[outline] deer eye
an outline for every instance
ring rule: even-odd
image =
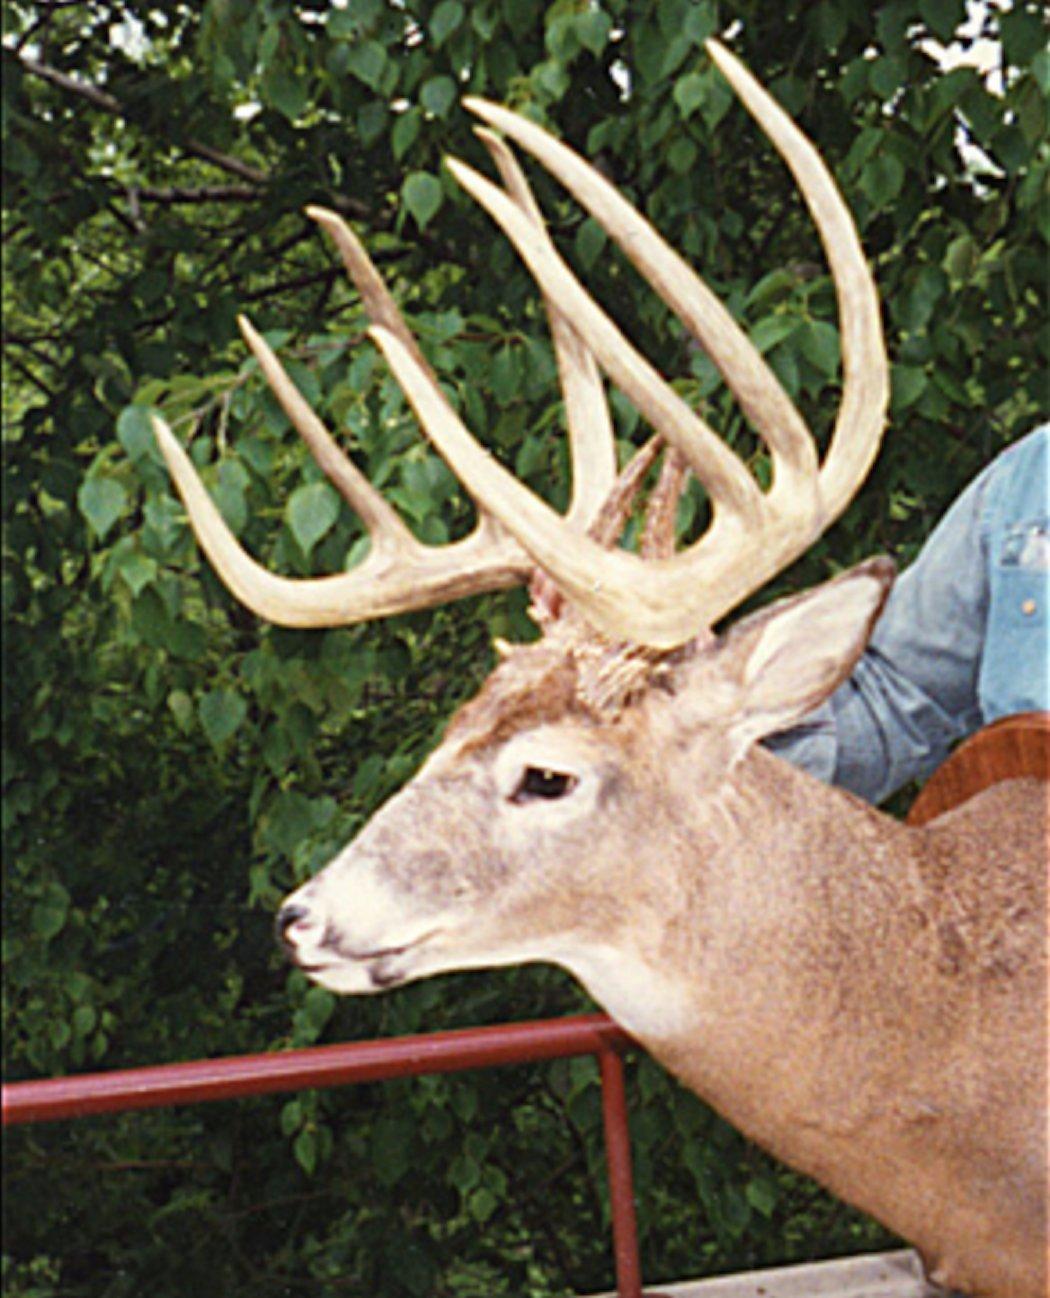
[[[562,797],[575,787],[577,780],[575,776],[547,768],[529,766],[525,769],[520,782],[510,801],[516,803],[521,803],[539,799],[554,800]]]

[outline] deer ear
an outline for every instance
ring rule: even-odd
[[[734,625],[715,648],[703,652],[686,666],[678,682],[688,726],[715,727],[727,736],[735,760],[753,741],[792,725],[825,700],[851,672],[865,646],[894,580],[895,566],[889,559],[876,557],[811,591],[779,601]]]
[[[895,566],[890,559],[882,557],[867,561],[809,592],[780,601],[732,627],[720,651],[721,665],[734,680],[738,690],[730,728],[748,742],[792,725],[825,700],[849,675],[865,647],[894,580]]]

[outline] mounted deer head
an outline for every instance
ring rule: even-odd
[[[540,959],[562,963],[668,1067],[751,1135],[918,1244],[937,1279],[988,1294],[1041,1294],[1045,1153],[1043,1043],[1038,826],[1025,784],[975,799],[968,812],[914,832],[776,760],[755,742],[805,715],[850,673],[892,582],[892,564],[877,558],[812,591],[758,612],[717,638],[711,626],[807,548],[851,500],[877,452],[889,387],[876,293],[845,205],[813,147],[727,50],[711,41],[709,53],[790,166],[820,232],[836,283],[843,343],[843,401],[823,464],[799,415],[758,353],[703,283],[599,174],[538,127],[495,105],[469,98],[467,107],[534,155],[592,214],[708,351],[768,449],[774,476],[767,492],[591,300],[554,249],[524,178],[501,138],[479,130],[503,181],[502,189],[459,162],[449,168],[506,232],[540,284],[550,318],[572,452],[573,500],[564,518],[530,493],[478,446],[460,422],[360,244],[335,214],[310,209],[336,244],[374,322],[372,332],[428,436],[479,506],[475,533],[443,549],[422,546],[334,443],[250,324],[241,327],[277,397],[325,472],[361,517],[373,544],[361,566],[337,576],[295,582],[262,570],[233,539],[171,431],[156,420],[157,436],[201,544],[231,591],[264,618],[299,627],[355,622],[530,580],[542,640],[501,650],[503,660],[418,775],[325,870],[289,898],[277,921],[289,954],[320,983],[339,992],[369,992],[440,971]],[[669,449],[651,495],[639,554],[615,544],[660,445],[645,447],[618,478],[602,373],[626,393]],[[674,546],[674,508],[687,470],[705,485],[713,514],[707,533],[681,553]]]

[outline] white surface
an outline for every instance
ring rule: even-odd
[[[917,1255],[910,1249],[890,1253],[870,1254],[850,1258],[761,1270],[697,1281],[644,1286],[645,1298],[947,1298],[946,1291],[927,1284]],[[614,1293],[599,1298],[616,1298]]]

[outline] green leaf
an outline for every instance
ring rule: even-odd
[[[716,3],[712,0],[691,0],[686,10],[684,20],[681,25],[681,33],[696,45],[702,46],[709,37],[717,33],[720,27]]]
[[[275,63],[266,71],[261,79],[260,88],[262,100],[278,110],[289,121],[295,121],[305,111],[310,99],[310,85],[308,79],[293,69],[281,63]]]
[[[581,224],[577,230],[574,242],[575,254],[584,269],[589,269],[594,265],[607,243],[607,236],[601,226],[592,217],[587,217]]]
[[[796,282],[796,276],[794,272],[785,268],[778,268],[762,277],[748,293],[745,302],[746,307],[752,307],[769,300],[789,294]]]
[[[331,40],[353,40],[357,34],[358,28],[358,21],[352,9],[333,9],[328,14],[326,22],[326,32]]]
[[[318,1143],[316,1130],[310,1126],[300,1131],[293,1144],[293,1151],[297,1161],[307,1175],[312,1175],[317,1166],[318,1156]]]
[[[876,59],[870,66],[868,79],[870,87],[882,98],[888,100],[893,98],[907,81],[907,62],[904,56],[887,55]]]
[[[467,1203],[467,1208],[471,1216],[478,1222],[484,1224],[493,1214],[499,1205],[497,1198],[487,1187],[481,1186],[470,1194]]]
[[[456,95],[456,85],[452,78],[446,75],[441,75],[428,79],[422,86],[420,92],[420,102],[424,109],[439,117],[444,117],[454,103]]]
[[[371,89],[377,90],[387,64],[387,55],[384,47],[375,41],[367,40],[351,47],[348,57],[348,71]]]
[[[903,410],[914,404],[921,396],[926,387],[927,379],[925,372],[921,367],[895,364],[892,367],[892,395],[891,404],[894,412]]]
[[[709,79],[702,73],[695,71],[685,74],[677,79],[673,93],[674,101],[683,119],[688,119],[703,102],[708,89]]]
[[[303,1119],[302,1102],[298,1098],[284,1105],[281,1112],[280,1123],[282,1134],[289,1137],[301,1127]]]
[[[169,650],[172,627],[171,619],[164,602],[154,585],[147,585],[134,599],[131,612],[131,623],[133,629],[143,642],[155,648]]]
[[[259,65],[264,70],[271,64],[280,46],[281,34],[279,23],[271,22],[263,30],[257,43],[256,54]]]
[[[358,112],[356,118],[356,126],[361,142],[365,147],[369,147],[379,139],[387,129],[389,114],[386,104],[377,100],[363,105]]]
[[[840,354],[838,330],[828,322],[814,320],[805,322],[799,330],[798,335],[801,353],[828,378],[834,377],[838,370]]]
[[[464,7],[460,0],[443,0],[435,8],[430,21],[430,34],[435,47],[440,47],[460,26],[464,17]]]
[[[907,292],[900,297],[897,312],[900,321],[907,329],[918,329],[924,327],[930,320],[938,304],[948,294],[948,279],[939,266],[923,265],[917,272]]]
[[[315,986],[307,991],[303,1006],[303,1012],[315,1035],[319,1034],[331,1017],[334,1011],[336,1002],[333,994],[323,988]]]
[[[762,355],[800,330],[806,323],[793,314],[779,313],[762,318],[750,331],[750,341]]]
[[[393,1186],[407,1173],[411,1165],[411,1152],[414,1139],[414,1123],[409,1117],[382,1116],[377,1120],[373,1129],[371,1148],[372,1163],[379,1180],[386,1186]]]
[[[440,180],[433,174],[421,171],[414,171],[407,176],[402,187],[401,194],[403,201],[421,231],[426,226],[440,208],[443,200],[443,190]]]
[[[499,27],[499,13],[495,7],[490,8],[481,4],[473,4],[471,8],[471,22],[474,30],[484,43],[490,42]]]
[[[956,285],[968,283],[975,273],[979,262],[979,251],[978,246],[972,235],[968,233],[957,237],[948,245],[942,263],[952,282]]]
[[[218,688],[203,695],[198,704],[198,714],[207,737],[215,748],[219,748],[231,738],[246,718],[248,709],[246,700],[236,692],[227,688]]]
[[[592,53],[595,57],[599,57],[607,44],[611,33],[613,24],[610,16],[600,9],[589,9],[585,12],[576,15],[574,21],[575,34],[581,45]]]
[[[745,1188],[745,1195],[748,1203],[762,1216],[769,1219],[772,1215],[778,1201],[778,1193],[775,1181],[770,1178],[755,1178],[748,1182]]]
[[[88,1036],[95,1028],[97,1021],[97,1012],[92,1005],[80,1005],[73,1011],[72,1022],[72,1028],[75,1035],[82,1038]]]
[[[860,187],[873,206],[878,209],[888,206],[897,196],[902,188],[905,174],[903,165],[894,155],[884,152],[879,152],[866,163],[860,176]]]
[[[638,23],[633,28],[631,34],[635,65],[642,82],[651,84],[655,82],[664,74],[668,52],[668,43],[657,26],[645,23]]]
[[[317,543],[330,531],[339,514],[339,496],[327,482],[312,482],[297,488],[288,500],[285,513],[285,522],[305,555],[309,555]]]
[[[300,843],[310,835],[327,827],[335,813],[335,804],[332,798],[310,798],[294,789],[278,794],[272,801],[260,823],[259,838],[266,850],[291,856]],[[383,760],[378,761],[378,773],[382,774]]]
[[[116,427],[118,439],[131,460],[135,462],[145,459],[158,460],[159,454],[153,430],[152,419],[154,412],[147,406],[134,404],[126,407],[118,417]]]
[[[231,531],[237,536],[242,532],[248,520],[248,511],[245,492],[248,481],[247,472],[242,465],[235,461],[226,460],[219,466],[218,479],[213,493],[213,497]]]
[[[418,137],[421,123],[421,118],[417,109],[410,109],[397,117],[391,132],[391,146],[395,158],[400,161],[412,146]]]
[[[30,924],[34,932],[46,941],[57,935],[65,925],[68,916],[70,897],[66,889],[57,883],[50,883],[47,887],[44,897],[33,907],[30,916]]]
[[[78,508],[98,539],[102,541],[127,507],[127,493],[120,483],[111,478],[92,477],[83,483],[78,493]]]
[[[158,568],[156,561],[136,549],[129,549],[118,557],[117,570],[121,579],[136,597],[147,586],[156,579]]]
[[[998,17],[1004,52],[1009,65],[1023,69],[1038,55],[1046,50],[1046,31],[1039,13],[1015,0],[1013,6]]]
[[[462,1153],[452,1161],[447,1174],[447,1180],[465,1196],[480,1183],[480,1170],[476,1161],[466,1153]]]
[[[575,28],[575,15],[568,13],[559,13],[547,24],[544,39],[545,48],[555,62],[564,65],[570,64],[581,47]]]
[[[950,42],[957,28],[965,19],[965,0],[919,0],[919,13],[925,23],[934,36],[946,43]]]
[[[456,490],[457,479],[437,455],[428,455],[421,459],[413,459],[404,464],[401,476],[404,484],[411,495],[430,506],[443,502]]]
[[[493,393],[501,405],[505,405],[516,397],[520,391],[523,378],[523,367],[519,348],[506,344],[496,353],[491,363],[490,374],[490,382]]]
[[[683,175],[690,171],[696,162],[697,154],[697,148],[694,141],[683,135],[678,137],[673,140],[667,152],[667,164],[671,171],[678,175]]]
[[[848,19],[841,5],[824,0],[815,10],[811,19],[813,26],[823,45],[830,50],[836,50],[848,28]]]
[[[548,100],[558,101],[564,97],[571,84],[571,77],[567,67],[553,58],[537,63],[530,74],[530,81],[538,93]]]
[[[170,692],[167,698],[167,704],[179,727],[184,733],[188,733],[192,722],[193,714],[193,707],[191,698],[185,691],[176,689]]]

